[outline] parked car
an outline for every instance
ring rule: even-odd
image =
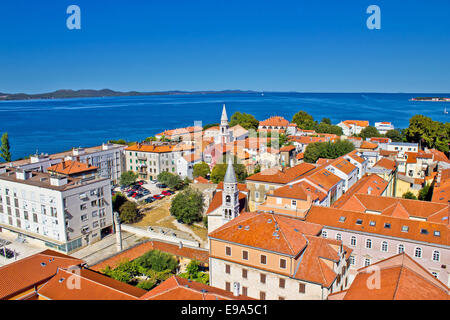
[[[166,188],[168,187],[164,184],[159,183],[155,185],[159,188]]]
[[[172,193],[168,190],[165,190],[161,192],[162,195],[169,196],[172,194],[174,193]]]
[[[152,197],[150,197],[144,200],[146,203],[151,203],[155,201],[156,200]]]
[[[156,200],[161,199],[164,197],[160,195],[154,195],[153,198]]]
[[[135,193],[130,196],[133,198],[135,198],[138,194],[139,193]]]
[[[150,191],[149,191],[145,189],[142,191],[143,196],[144,195],[146,195],[150,194]]]
[[[144,183],[144,181],[138,181],[137,184],[139,185],[143,185]]]
[[[138,194],[135,198],[136,200],[140,199],[144,197],[142,194]]]

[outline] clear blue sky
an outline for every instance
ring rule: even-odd
[[[94,0],[48,1],[2,0],[0,4],[0,92],[21,92],[34,93],[66,88],[75,89],[82,88],[151,91],[174,90],[214,90],[231,89],[277,91],[324,92],[425,92],[449,93],[450,87],[450,0],[369,0],[314,0],[274,1],[218,0],[98,1]],[[66,25],[66,7],[76,3],[81,9],[81,30],[67,30]],[[381,30],[369,30],[366,26],[366,9],[371,3],[381,7]]]

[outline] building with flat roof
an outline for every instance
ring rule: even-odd
[[[112,231],[112,205],[110,187],[110,180],[106,178],[74,178],[64,175],[53,175],[48,173],[29,171],[13,168],[0,168],[0,231],[14,234],[20,239],[46,246],[65,252],[70,252],[78,248],[99,240]]]

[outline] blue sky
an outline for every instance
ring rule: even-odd
[[[450,92],[450,0],[409,1],[399,0],[352,0],[238,1],[234,0],[146,1],[98,1],[94,0],[48,1],[0,1],[0,92],[44,92],[58,89],[105,88],[120,90],[156,91],[171,90],[214,90],[231,89],[277,91],[324,92]],[[66,26],[66,7],[76,3],[81,9],[81,30],[68,30]],[[374,3],[381,8],[381,30],[368,30],[366,8]]]

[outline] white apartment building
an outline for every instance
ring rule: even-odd
[[[82,162],[86,162],[94,166],[98,167],[98,175],[101,177],[110,179],[112,184],[117,184],[121,175],[124,170],[124,162],[125,158],[124,153],[125,145],[107,143],[100,146],[85,148],[73,148],[72,150],[60,153],[50,155],[46,154],[40,154],[32,155],[29,159],[14,161],[7,164],[2,164],[3,167],[12,167],[30,171],[47,172],[47,168],[65,160],[72,160]]]
[[[394,125],[390,122],[375,122],[375,127],[378,131],[381,134],[385,134],[390,130],[394,130]]]
[[[112,205],[110,187],[110,180],[106,178],[84,179],[61,176],[55,176],[48,173],[36,172],[13,168],[0,168],[0,231],[12,234],[25,241],[49,247],[67,253],[101,239],[106,235],[112,232],[113,221],[112,216]]]

